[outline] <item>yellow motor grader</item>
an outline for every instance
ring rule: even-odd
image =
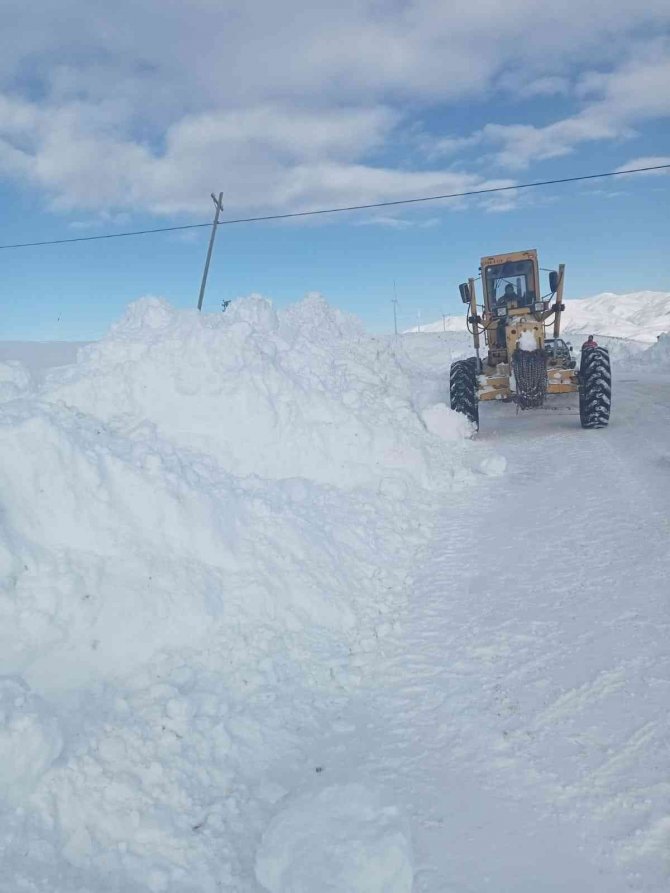
[[[475,356],[452,363],[450,377],[450,401],[452,409],[464,414],[479,427],[479,402],[494,400],[516,403],[521,410],[542,407],[547,395],[578,392],[579,396],[580,418],[583,428],[600,428],[608,425],[611,402],[611,375],[608,349],[596,346],[583,348],[579,369],[560,336],[565,264],[559,265],[558,271],[549,271],[549,291],[542,296],[540,286],[540,272],[536,249],[484,257],[480,267],[483,302],[478,304],[475,278],[460,285],[461,300],[467,305],[467,326],[473,337]],[[482,335],[486,346],[485,356],[480,355]],[[546,334],[551,328],[553,337],[547,339]]]

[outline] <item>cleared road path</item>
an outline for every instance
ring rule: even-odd
[[[608,430],[581,431],[573,397],[553,409],[515,415],[514,407],[484,406],[479,441],[506,456],[507,473],[453,498],[444,510],[434,542],[413,582],[410,608],[394,641],[387,645],[378,683],[356,700],[315,750],[314,760],[325,765],[329,781],[359,780],[377,787],[409,817],[415,855],[415,891],[439,893],[450,891],[664,891],[670,888],[670,651],[670,383],[628,376],[617,380],[612,424]]]

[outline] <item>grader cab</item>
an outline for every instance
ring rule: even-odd
[[[579,369],[574,362],[566,361],[565,352],[556,348],[563,343],[560,336],[565,264],[548,274],[548,292],[542,294],[536,249],[484,257],[480,262],[482,302],[478,303],[475,278],[471,278],[460,286],[461,299],[467,306],[467,326],[473,337],[475,356],[452,363],[450,377],[450,400],[452,409],[463,413],[479,427],[479,402],[495,400],[515,403],[522,410],[542,407],[548,395],[578,393],[581,425],[585,428],[600,428],[608,425],[611,399],[611,376],[608,350],[597,346],[583,349]]]

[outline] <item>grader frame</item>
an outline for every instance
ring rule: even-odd
[[[565,267],[561,263],[556,271],[549,271],[549,292],[542,296],[540,288],[540,271],[536,249],[485,256],[481,259],[480,274],[483,296],[478,305],[475,277],[460,285],[461,300],[468,305],[467,325],[473,337],[475,356],[452,364],[450,379],[451,406],[479,425],[479,403],[487,401],[514,401],[522,409],[540,407],[547,395],[575,393],[580,394],[580,414],[583,427],[603,427],[608,423],[611,392],[611,377],[607,349],[600,348],[579,365],[589,374],[577,372],[575,362],[568,362],[555,351],[545,351],[545,331],[551,328],[554,341],[560,337]],[[487,354],[482,358],[482,336]]]
[[[553,337],[558,338],[560,333],[565,264],[560,264],[556,275],[551,277],[549,301],[541,299],[539,268],[536,249],[482,257],[480,267],[483,289],[482,315],[478,313],[475,278],[468,279],[468,290],[470,310],[468,321],[473,337],[476,356],[480,359],[481,335],[483,334],[488,353],[485,362],[480,365],[480,376],[487,380],[480,383],[479,400],[514,400],[515,392],[510,360],[524,331],[531,333],[539,350],[544,348],[546,321],[553,315]],[[488,288],[487,273],[491,268],[516,269],[521,267],[531,272],[526,281],[532,284],[533,300],[524,300],[518,296],[507,304],[505,317],[497,315],[500,308],[494,307],[494,297]],[[578,388],[577,375],[574,370],[560,368],[560,364],[550,358],[547,362],[548,372],[547,394],[576,392]],[[503,318],[505,327],[504,345],[500,344],[499,333]],[[512,271],[509,276],[518,279]]]

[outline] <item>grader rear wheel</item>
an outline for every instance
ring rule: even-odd
[[[587,349],[582,351],[579,379],[579,396],[580,418],[582,427],[586,429],[602,428],[607,426],[609,421],[611,404],[611,373],[608,349],[601,347]]]

